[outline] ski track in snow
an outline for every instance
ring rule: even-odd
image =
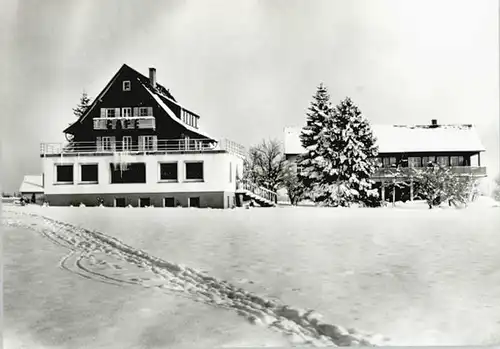
[[[60,260],[59,266],[63,269],[84,278],[120,287],[137,286],[156,289],[173,295],[190,298],[195,301],[234,311],[252,324],[266,326],[286,336],[292,345],[321,347],[328,346],[370,346],[389,345],[389,339],[381,336],[352,329],[348,330],[340,326],[322,322],[320,314],[313,310],[304,310],[281,304],[253,294],[191,268],[173,263],[157,258],[123,243],[119,240],[96,231],[91,231],[35,214],[4,210],[4,223],[8,226],[22,227],[34,230],[54,243],[69,250],[68,254]]]

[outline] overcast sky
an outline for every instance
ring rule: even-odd
[[[4,190],[12,192],[18,189],[24,174],[40,173],[39,143],[64,141],[62,131],[73,119],[72,110],[84,89],[94,98],[122,64],[126,63],[147,76],[149,66],[157,67],[157,80],[171,91],[178,101],[201,115],[200,126],[217,137],[226,137],[247,146],[269,137],[283,139],[283,127],[303,124],[306,110],[318,84],[322,81],[327,85],[334,103],[349,95],[372,123],[427,123],[436,118],[441,123],[475,123],[487,150],[486,159],[490,175],[499,171],[499,74],[498,5],[496,0],[344,0],[312,1],[274,0],[248,1],[44,0],[19,0],[17,7],[2,7],[2,33],[8,25],[10,37],[2,36],[3,52],[1,95],[2,105],[2,178]]]

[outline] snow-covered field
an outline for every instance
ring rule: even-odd
[[[88,323],[88,313],[107,319],[125,299],[131,305],[120,312],[120,322],[111,326],[114,330],[150,328],[147,336],[168,338],[169,329],[181,327],[183,312],[178,304],[186,304],[189,319],[201,314],[196,325],[185,324],[200,334],[194,345],[201,344],[212,326],[234,326],[234,337],[221,339],[213,334],[211,343],[234,345],[238,341],[251,345],[283,345],[281,334],[286,334],[289,342],[323,345],[332,342],[373,340],[330,324],[380,333],[392,339],[390,344],[415,345],[469,345],[500,343],[500,209],[487,203],[463,210],[449,209],[426,210],[424,205],[407,205],[394,209],[340,209],[293,207],[267,209],[233,210],[139,208],[128,209],[108,208],[5,207],[4,218],[13,228],[4,236],[6,304],[5,321],[6,329],[17,328],[34,316],[23,316],[26,305],[15,300],[39,293],[38,300],[57,299],[59,293],[75,295],[63,316],[52,315],[55,327],[62,328],[75,318]],[[25,263],[41,273],[32,272],[45,287],[40,286],[36,293],[29,287],[31,279],[16,276]],[[137,304],[150,310],[150,320],[136,324]],[[247,338],[258,337],[266,330],[265,343],[250,343]],[[51,243],[28,230],[29,226],[55,242]],[[315,310],[323,315],[322,319],[315,313],[300,313],[299,308]],[[176,317],[158,315],[175,309]],[[207,313],[218,314],[214,321]],[[17,314],[10,324],[10,314]],[[58,264],[69,271],[57,269]],[[52,219],[43,221],[41,215]]]

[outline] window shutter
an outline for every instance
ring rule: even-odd
[[[151,107],[147,107],[147,110],[148,116],[153,116],[153,108]]]
[[[115,136],[111,136],[110,138],[111,146],[112,151],[116,151],[116,138]]]
[[[139,116],[139,109],[138,107],[134,107],[133,110],[133,116],[135,117]]]
[[[120,117],[120,108],[115,108],[115,117]]]
[[[138,140],[139,146],[139,150],[144,150],[144,136],[139,136]]]
[[[153,149],[156,150],[157,150],[157,137],[156,135],[152,137],[153,139]]]
[[[102,150],[102,146],[101,137],[99,136],[97,137],[96,138],[96,146],[98,151],[101,151]]]
[[[101,118],[105,118],[106,116],[106,108],[101,108],[100,111],[100,116]]]

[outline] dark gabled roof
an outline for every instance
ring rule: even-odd
[[[195,133],[199,134],[208,138],[212,138],[201,131],[189,125],[176,116],[174,112],[164,103],[167,101],[174,104],[183,109],[199,117],[199,115],[184,107],[178,103],[168,89],[160,84],[156,83],[156,89],[151,86],[149,78],[124,63],[121,68],[115,74],[105,87],[94,100],[85,113],[76,121],[63,131],[63,133],[73,133],[79,122],[81,124],[86,117],[90,114],[100,100],[106,93],[123,70],[128,69],[134,73],[141,84],[153,97],[170,117],[185,128]]]

